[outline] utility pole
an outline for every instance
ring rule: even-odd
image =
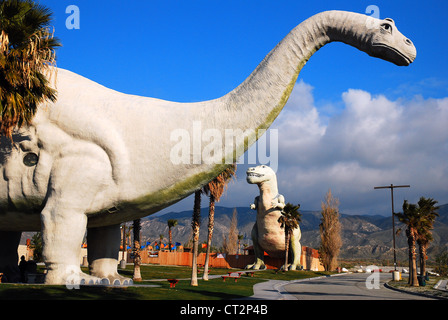
[[[411,186],[409,185],[403,185],[395,186],[392,184],[389,186],[384,186],[374,187],[374,189],[385,189],[389,188],[391,191],[392,214],[392,218],[393,238],[393,244],[394,264],[394,270],[397,271],[396,253],[395,242],[395,222],[394,215],[395,217],[394,206],[394,196],[393,194],[394,188],[408,188]]]

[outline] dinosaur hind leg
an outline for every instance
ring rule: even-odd
[[[53,165],[48,188],[48,198],[44,208],[41,213],[43,249],[43,257],[48,270],[45,280],[46,284],[63,284],[75,286],[81,284],[98,284],[101,279],[82,273],[80,266],[81,245],[85,234],[87,223],[86,211],[94,200],[98,191],[103,187],[103,182],[110,173],[110,167],[106,166],[105,162],[81,153],[58,159]]]
[[[101,283],[116,284],[120,285],[123,284],[131,284],[133,280],[119,275],[117,271],[119,249],[120,243],[120,225],[113,225],[111,226],[93,228],[89,228],[87,233],[88,249],[88,257],[90,273],[94,276],[103,279]]]
[[[266,269],[266,266],[264,262],[264,251],[260,246],[258,242],[258,231],[257,224],[255,224],[252,230],[251,235],[252,238],[255,255],[255,262],[246,266],[245,269],[252,269],[257,270],[262,269]]]

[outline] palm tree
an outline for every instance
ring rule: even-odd
[[[1,0],[0,5],[0,114],[1,118],[0,133],[12,139],[12,133],[15,128],[30,124],[39,105],[47,101],[56,101],[56,90],[50,87],[49,79],[56,70],[55,65],[55,48],[61,45],[55,37],[49,27],[52,17],[51,11],[47,8],[30,0]]]
[[[121,226],[122,232],[122,260],[124,268],[127,259],[127,256],[125,260],[125,252],[127,252],[127,240],[129,236],[130,238],[131,231],[133,227],[133,226],[126,227],[126,222]]]
[[[432,198],[428,198],[421,197],[419,201],[418,200],[418,205],[422,219],[418,229],[418,237],[417,242],[419,246],[420,273],[420,276],[424,276],[426,273],[426,269],[427,251],[429,244],[433,239],[431,230],[433,229],[433,225],[435,220],[438,215],[437,210],[440,208],[435,206],[438,202]]]
[[[300,204],[296,205],[296,206],[290,203],[287,203],[281,212],[281,215],[278,221],[281,225],[281,228],[285,229],[285,258],[284,271],[288,270],[287,269],[288,259],[289,245],[291,237],[293,230],[297,228],[301,219],[301,215],[298,210],[300,208]]]
[[[195,192],[194,203],[192,222],[193,246],[192,270],[191,286],[198,286],[197,271],[197,266],[198,246],[199,238],[200,220],[201,198],[202,190],[198,190]]]
[[[397,218],[406,226],[406,234],[408,243],[409,251],[409,274],[410,274],[408,283],[412,286],[419,286],[418,281],[417,275],[416,256],[416,242],[418,238],[418,229],[421,222],[421,217],[419,213],[419,208],[414,204],[410,204],[405,200],[404,200],[402,213],[396,213]],[[397,233],[401,232],[401,228],[397,229]]]
[[[134,269],[133,280],[136,281],[142,281],[141,272],[141,267],[140,269],[141,264],[140,247],[140,237],[141,223],[141,219],[137,219],[133,221],[133,229],[134,243],[133,250],[134,256],[133,260],[134,264]]]
[[[171,253],[172,237],[172,230],[170,230],[178,224],[178,220],[174,219],[169,219],[167,222],[169,230],[169,250]]]
[[[241,240],[245,239],[244,238],[244,235],[240,234],[239,234],[237,238],[238,238],[238,241],[237,254],[241,254],[240,248],[241,244]]]
[[[159,234],[159,242],[160,240],[159,247],[160,252],[162,249],[163,242],[164,238],[165,238],[163,234]]]
[[[236,164],[234,164],[225,170],[207,185],[204,188],[204,192],[209,195],[209,215],[208,232],[207,245],[206,256],[204,265],[203,280],[208,281],[208,274],[211,244],[213,235],[214,227],[215,202],[219,202],[220,199],[232,178],[236,176]]]

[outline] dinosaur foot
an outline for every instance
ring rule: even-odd
[[[69,288],[77,288],[81,285],[90,285],[101,284],[101,278],[100,278],[83,273],[78,267],[68,267],[66,268],[49,268],[49,269],[45,277],[45,284],[52,285],[65,285]]]
[[[303,270],[303,266],[299,264],[297,265],[292,264],[292,265],[289,266],[289,270]]]
[[[75,267],[71,268],[67,267],[65,270],[57,269],[49,269],[46,275],[45,280],[45,284],[58,285],[66,285],[70,289],[75,288],[79,288],[80,285],[129,285],[133,284],[132,279],[121,276],[117,273],[105,277],[101,277],[84,273],[80,269]]]
[[[265,264],[250,264],[245,267],[245,269],[258,270],[266,270],[267,268]]]
[[[101,278],[101,284],[104,285],[111,285],[118,286],[122,285],[124,286],[133,284],[133,280],[129,278],[125,277],[122,276],[117,273],[115,273],[115,274],[104,277]]]
[[[293,271],[296,270],[302,270],[303,268],[303,266],[299,265],[289,264],[288,263],[286,271],[287,270]],[[280,270],[284,271],[285,269],[283,264],[280,269]]]

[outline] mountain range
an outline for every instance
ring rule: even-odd
[[[342,228],[341,235],[343,243],[340,254],[340,258],[350,260],[363,259],[386,260],[393,261],[393,237],[391,216],[373,215],[349,215],[341,213],[340,220]],[[165,238],[164,242],[168,242],[168,229],[167,220],[175,219],[179,222],[172,230],[173,242],[178,242],[185,245],[191,237],[191,226],[192,210],[178,212],[170,212],[163,215],[154,215],[143,218],[142,223],[141,237],[143,241],[150,241],[159,240],[161,234]],[[223,242],[223,238],[228,235],[233,213],[236,209],[238,222],[238,234],[243,235],[242,244],[252,245],[250,234],[256,219],[256,211],[243,207],[232,208],[216,206],[215,211],[215,222],[212,246],[219,248]],[[319,227],[321,216],[320,211],[312,211],[300,210],[301,216],[300,226],[302,233],[301,245],[318,249],[320,243]],[[441,251],[447,249],[448,239],[448,204],[440,206],[438,211],[439,215],[434,224],[433,235],[434,239],[428,251],[430,260]],[[397,260],[402,261],[407,260],[407,240],[405,236],[404,227],[396,218],[395,223],[396,230],[403,227],[403,232],[396,236],[396,244]],[[201,209],[200,243],[206,241],[208,229],[208,207]]]

